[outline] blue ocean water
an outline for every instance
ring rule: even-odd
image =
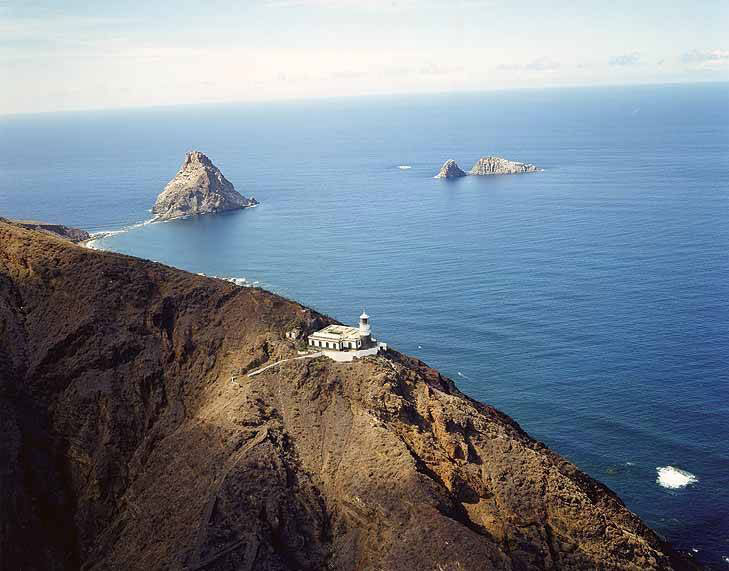
[[[418,356],[454,379],[465,393],[502,409],[536,437],[615,490],[651,527],[702,561],[725,566],[729,540],[729,84],[541,90],[429,96],[338,99],[289,103],[206,106],[0,118],[0,215],[48,220],[95,230],[119,230],[147,220],[156,195],[177,170],[187,149],[205,151],[242,193],[262,201],[257,208],[218,216],[139,226],[100,240],[99,246],[210,275],[241,277],[347,322],[355,322],[363,306],[371,316],[375,335],[401,351]],[[545,171],[529,175],[438,180],[432,178],[446,159],[455,158],[465,170],[486,153],[534,163]],[[680,489],[657,484],[657,468],[670,466],[692,473],[698,481]]]

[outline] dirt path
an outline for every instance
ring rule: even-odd
[[[281,364],[288,361],[305,359],[310,358],[315,358],[323,355],[323,352],[318,352],[294,358],[284,359],[271,364],[254,371],[248,373],[247,376],[252,377],[257,375],[271,368]]]

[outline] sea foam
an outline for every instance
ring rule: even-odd
[[[401,170],[408,170],[412,168],[410,165],[400,165],[397,167]]]
[[[106,249],[98,244],[104,238],[125,233],[137,228],[139,228],[155,222],[155,217],[147,220],[129,225],[116,230],[100,231],[90,233],[90,239],[81,245],[85,247],[93,250],[106,251]]]
[[[698,478],[689,472],[670,466],[656,467],[658,475],[656,482],[662,487],[670,489],[679,489],[698,482]]]
[[[211,278],[229,282],[234,284],[240,287],[254,287],[258,285],[260,281],[255,281],[251,282],[244,277],[233,277],[213,275],[209,275],[202,272],[197,272],[197,275]]]

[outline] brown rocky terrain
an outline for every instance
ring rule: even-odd
[[[297,343],[283,334],[298,326],[307,332],[332,320],[268,292],[195,275],[123,255],[86,250],[67,241],[0,222],[0,514],[0,569],[340,570],[601,569],[682,569],[691,565],[648,529],[611,491],[526,434],[506,415],[461,395],[452,382],[418,360],[395,352],[341,364],[322,358],[286,362],[252,378],[244,372],[296,354]]]
[[[90,234],[83,230],[58,224],[52,224],[38,221],[26,220],[8,220],[0,218],[0,220],[5,220],[10,223],[29,229],[40,231],[61,237],[76,243],[90,239]]]

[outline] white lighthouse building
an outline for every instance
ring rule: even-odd
[[[369,317],[364,310],[360,316],[358,327],[354,327],[339,325],[330,325],[308,336],[308,345],[315,348],[329,350],[344,351],[369,349],[376,346],[376,340],[372,338],[371,327]]]
[[[361,343],[363,348],[367,348],[372,344],[371,329],[369,322],[369,318],[364,309],[359,319],[359,335]]]

